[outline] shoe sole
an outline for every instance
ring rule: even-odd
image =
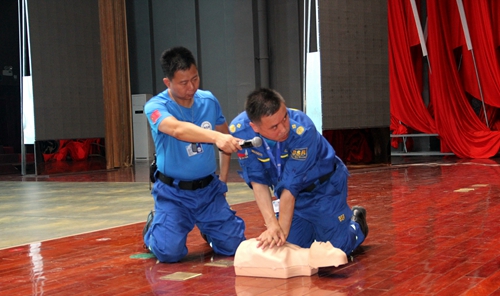
[[[367,237],[369,232],[369,228],[367,223],[366,220],[366,209],[364,207],[360,206],[353,206],[352,208],[353,214],[355,210],[360,211],[363,216],[365,222],[366,228],[366,232],[365,237]]]

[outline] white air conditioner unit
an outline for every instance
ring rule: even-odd
[[[133,94],[132,97],[133,128],[134,152],[134,161],[152,161],[154,158],[155,149],[148,121],[146,116],[144,112],[144,104],[153,96],[150,94]]]

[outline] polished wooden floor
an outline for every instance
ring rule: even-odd
[[[316,276],[285,279],[272,279],[235,276],[231,257],[216,256],[195,229],[188,236],[189,255],[177,264],[161,264],[143,249],[141,234],[148,210],[152,207],[147,180],[147,165],[119,170],[36,177],[0,176],[0,238],[3,245],[0,249],[0,295],[500,295],[500,159],[480,160],[460,160],[448,157],[416,161],[410,157],[393,159],[393,166],[363,167],[350,166],[349,204],[366,206],[370,233],[364,244],[358,249],[349,263],[338,268],[321,268]],[[237,176],[232,174],[228,197],[233,209],[247,222],[246,237],[255,237],[264,229],[258,209],[249,191]]]

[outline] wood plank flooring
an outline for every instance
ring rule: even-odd
[[[499,159],[481,160],[460,160],[452,158],[441,158],[415,163],[405,158],[389,167],[367,168],[352,167],[349,182],[349,204],[366,206],[370,233],[364,244],[356,252],[351,262],[338,268],[321,268],[316,276],[285,279],[272,279],[235,276],[231,257],[216,256],[194,228],[188,238],[189,255],[180,262],[173,264],[160,263],[143,249],[141,234],[151,201],[148,197],[147,176],[141,167],[112,171],[40,177],[1,176],[0,183],[0,239],[7,242],[0,251],[0,295],[500,295],[500,170]],[[246,238],[257,236],[264,228],[258,209],[248,190],[235,173],[231,183],[235,191],[229,195],[238,200],[231,207],[246,221]],[[51,219],[58,222],[44,227],[57,235],[34,239],[44,220]],[[122,199],[126,205],[108,204],[110,199]],[[58,233],[63,227],[75,226],[72,232]],[[80,204],[75,201],[75,195],[85,195]],[[16,237],[24,237],[29,243],[16,242]],[[89,228],[82,232],[81,224],[88,224]],[[52,194],[57,191],[59,197],[54,201]],[[107,182],[109,191],[102,194]],[[15,208],[17,202],[25,204]]]

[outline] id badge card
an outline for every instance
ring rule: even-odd
[[[274,211],[276,214],[279,213],[279,204],[280,200],[278,199],[272,201]]]
[[[187,149],[188,156],[193,156],[195,155],[203,152],[203,148],[201,143],[190,143],[190,144],[186,146],[186,151]]]

